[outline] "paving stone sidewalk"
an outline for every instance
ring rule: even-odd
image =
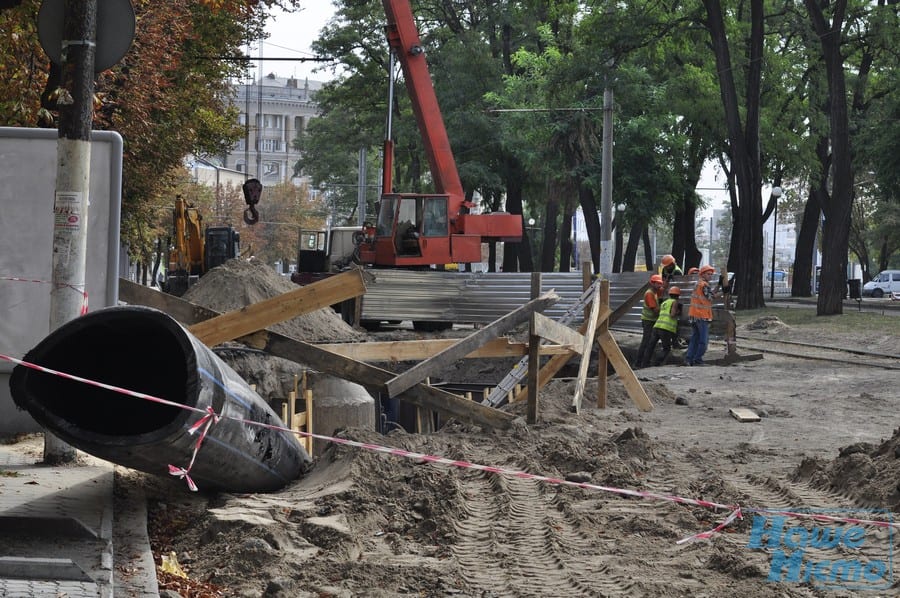
[[[94,598],[121,597],[152,598],[158,596],[154,565],[146,534],[146,511],[142,496],[121,502],[114,508],[115,465],[80,453],[76,464],[61,466],[42,465],[43,438],[35,435],[13,444],[0,444],[0,596],[13,598],[40,597]]]

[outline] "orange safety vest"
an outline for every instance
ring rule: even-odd
[[[705,320],[710,321],[713,319],[712,312],[712,292],[707,281],[701,279],[695,287],[692,294],[689,312],[689,317],[700,320]]]

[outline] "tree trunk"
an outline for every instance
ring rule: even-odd
[[[557,243],[557,231],[559,215],[559,201],[554,187],[552,183],[548,183],[548,199],[546,207],[543,225],[543,237],[541,246],[540,265],[540,271],[545,272],[554,272]]]
[[[642,231],[647,230],[639,223],[633,223],[629,233],[629,239],[624,254],[621,271],[624,272],[633,272],[635,268],[636,255],[642,236]],[[649,238],[646,244],[649,245]]]
[[[521,243],[505,243],[502,267],[503,272],[533,271],[533,263],[529,235],[527,229],[523,231],[523,238]],[[505,161],[506,181],[506,210],[511,213],[522,214],[522,185],[523,175],[520,164],[513,157],[507,157]]]
[[[587,232],[594,273],[598,273],[600,266],[599,262],[600,242],[600,224],[597,206],[593,191],[587,185],[583,183],[579,188],[579,200],[585,221],[585,227]]]
[[[812,296],[813,256],[817,250],[816,239],[820,217],[820,210],[816,190],[811,189],[804,209],[795,249],[791,295],[795,297],[807,297]]]
[[[708,18],[707,25],[714,50],[721,94],[729,137],[729,150],[738,187],[738,209],[733,215],[735,226],[732,261],[735,266],[735,282],[739,290],[736,309],[754,309],[764,306],[762,287],[762,223],[761,176],[759,146],[759,116],[763,31],[763,0],[750,0],[750,29],[746,62],[746,92],[745,103],[746,123],[743,127],[720,0],[704,0]]]
[[[567,192],[566,199],[563,203],[563,215],[560,226],[560,255],[559,272],[570,272],[571,268],[573,250],[572,233],[572,220],[575,207],[575,203],[571,198],[571,193]]]
[[[845,75],[841,51],[843,23],[847,4],[846,0],[836,0],[832,5],[832,22],[829,26],[820,7],[815,0],[805,0],[810,19],[820,41],[827,75],[829,95],[829,119],[832,154],[831,165],[831,196],[823,202],[822,209],[825,219],[823,227],[823,261],[817,307],[817,315],[834,315],[842,313],[846,286],[846,272],[851,211],[853,200],[853,176]]]
[[[655,255],[653,255],[653,246],[650,241],[649,229],[645,224],[639,232],[639,233],[643,242],[644,253],[645,257],[645,262],[648,271],[652,271],[656,270]]]

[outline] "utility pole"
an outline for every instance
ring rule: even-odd
[[[64,22],[61,46],[62,72],[60,93],[57,103],[59,111],[59,131],[52,256],[52,287],[50,299],[50,331],[87,312],[86,271],[87,233],[90,177],[91,141],[97,18],[97,0],[66,0],[64,4]],[[76,457],[75,449],[45,430],[44,461],[49,464],[73,462]]]
[[[607,275],[612,272],[613,259],[611,238],[612,226],[612,163],[613,137],[613,90],[607,86],[604,91],[601,177],[601,233],[600,238],[601,252],[599,261],[601,274]]]
[[[366,190],[367,168],[366,156],[367,152],[365,147],[361,147],[359,151],[358,160],[358,179],[357,210],[357,220],[360,227],[365,226],[366,214]]]

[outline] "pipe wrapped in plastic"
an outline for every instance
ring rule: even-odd
[[[102,309],[71,321],[51,333],[23,358],[26,362],[174,402],[203,411],[211,409],[222,418],[209,427],[189,474],[200,488],[244,492],[276,490],[302,475],[312,461],[293,434],[236,420],[285,427],[278,415],[226,364],[170,316],[152,308],[132,306]],[[142,399],[18,365],[10,378],[11,394],[17,406],[28,411],[38,423],[74,447],[105,460],[145,472],[166,475],[168,464],[186,468],[192,459],[200,431],[190,435],[189,429],[204,417],[204,413]]]

